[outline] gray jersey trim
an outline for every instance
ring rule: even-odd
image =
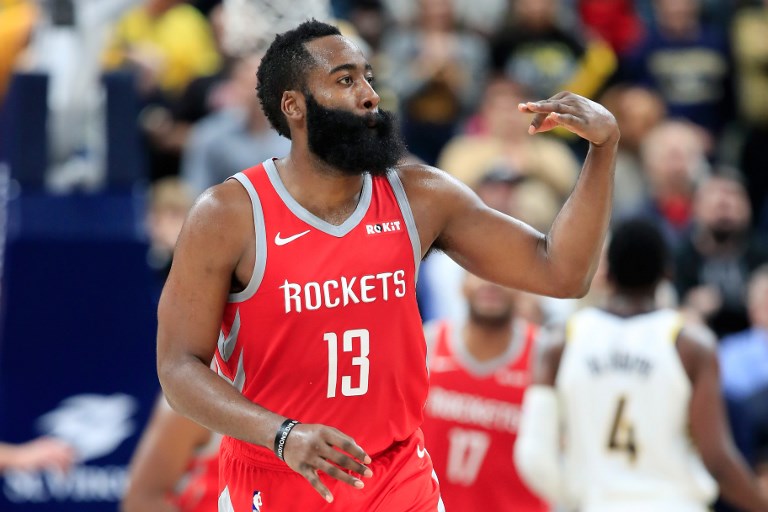
[[[339,238],[345,236],[362,221],[370,205],[372,197],[372,180],[369,174],[365,174],[359,202],[354,212],[340,225],[333,225],[317,217],[306,209],[291,196],[281,179],[273,160],[269,159],[263,163],[273,187],[284,203],[293,214],[311,226],[325,233]]]
[[[234,378],[235,379],[231,379],[224,374],[220,367],[218,370],[218,375],[223,379],[230,384],[235,388],[241,393],[243,392],[246,376],[244,369],[244,355],[241,349],[240,356],[238,360],[238,363]]]
[[[264,276],[267,258],[267,245],[263,211],[259,197],[253,185],[247,177],[242,173],[238,173],[231,177],[238,181],[247,191],[252,204],[254,225],[255,229],[256,250],[256,254],[253,272],[250,281],[244,290],[236,293],[229,294],[229,303],[242,302],[251,298],[256,292],[259,287]]]
[[[232,504],[229,490],[227,485],[223,491],[220,495],[218,499],[218,505],[217,503],[218,512],[234,512],[234,508]]]
[[[449,341],[456,356],[462,367],[477,377],[481,378],[491,375],[501,368],[518,359],[525,348],[527,329],[527,324],[519,319],[515,319],[513,325],[510,343],[505,352],[490,360],[482,362],[477,361],[469,352],[466,346],[463,334],[464,323],[451,323],[452,335]]]
[[[223,332],[220,332],[219,338],[217,343],[219,352],[222,358],[226,362],[228,362],[235,348],[239,332],[241,320],[240,319],[239,309],[238,309],[235,316],[229,335],[225,337]]]
[[[396,170],[391,170],[386,174],[396,198],[407,227],[409,237],[411,241],[413,251],[415,267],[415,281],[418,281],[419,270],[421,261],[421,244],[420,239],[413,214],[402,182]]]

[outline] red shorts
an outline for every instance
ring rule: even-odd
[[[374,457],[370,467],[374,474],[373,478],[362,478],[366,486],[361,490],[331,478],[321,472],[320,478],[334,496],[334,503],[327,503],[305,478],[292,470],[273,454],[264,451],[242,450],[243,444],[226,437],[222,440],[219,463],[219,512],[286,512],[309,511],[358,512],[436,512],[444,510],[439,494],[439,488],[430,459],[424,448],[423,434],[420,429],[405,440],[394,444],[388,449]]]

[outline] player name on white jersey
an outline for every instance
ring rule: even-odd
[[[453,391],[438,387],[431,387],[427,404],[427,414],[433,417],[510,433],[517,433],[520,416],[520,407],[515,404],[468,394]]]
[[[328,280],[322,283],[314,282],[308,282],[302,285],[285,280],[284,284],[279,287],[284,293],[285,313],[317,310],[321,308],[333,308],[347,306],[351,304],[372,303],[380,300],[387,301],[391,298],[403,298],[406,293],[405,270],[396,270],[392,272],[385,272],[369,275],[348,277],[342,276],[338,279]]]
[[[653,364],[648,360],[635,354],[619,351],[614,351],[604,356],[589,356],[586,361],[591,375],[598,376],[610,372],[634,373],[643,377],[648,377],[653,369]]]

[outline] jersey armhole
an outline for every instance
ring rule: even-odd
[[[259,287],[264,276],[267,258],[267,249],[266,230],[262,206],[258,194],[249,178],[242,171],[229,178],[237,181],[244,187],[248,194],[251,201],[255,234],[256,247],[255,250],[255,260],[251,278],[245,289],[239,292],[229,294],[228,299],[228,303],[234,303],[243,302],[251,298],[255,294]]]
[[[676,346],[683,329],[684,325],[684,319],[682,314],[678,314],[674,321],[670,330],[670,335],[669,340],[672,344]]]
[[[446,322],[442,320],[434,320],[424,324],[423,328],[427,354],[427,363],[436,355],[440,348],[440,340],[445,336],[445,332],[447,328]]]
[[[576,316],[573,315],[566,320],[565,324],[561,329],[562,336],[560,352],[555,371],[555,376],[552,385],[558,391],[562,385],[564,363],[568,357],[569,353],[573,350],[573,340],[575,335],[576,327]],[[539,340],[537,352],[539,352],[545,349],[544,345]],[[539,336],[550,336],[544,329],[540,329]]]
[[[390,170],[387,174],[387,178],[393,191],[402,215],[404,219],[413,250],[414,260],[414,282],[418,282],[419,271],[421,260],[421,242],[412,211],[402,182],[396,170]]]

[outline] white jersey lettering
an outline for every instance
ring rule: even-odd
[[[283,292],[285,313],[320,310],[322,308],[332,308],[362,303],[373,303],[380,300],[387,301],[391,298],[391,289],[397,299],[405,297],[407,289],[404,270],[396,270],[392,272],[383,272],[375,274],[348,277],[342,276],[338,279],[331,279],[320,283],[311,281],[303,284],[293,283],[287,280],[279,287]]]
[[[426,411],[429,416],[445,420],[511,433],[517,432],[520,416],[520,405],[474,395],[447,390],[439,387],[432,387],[427,402]]]

